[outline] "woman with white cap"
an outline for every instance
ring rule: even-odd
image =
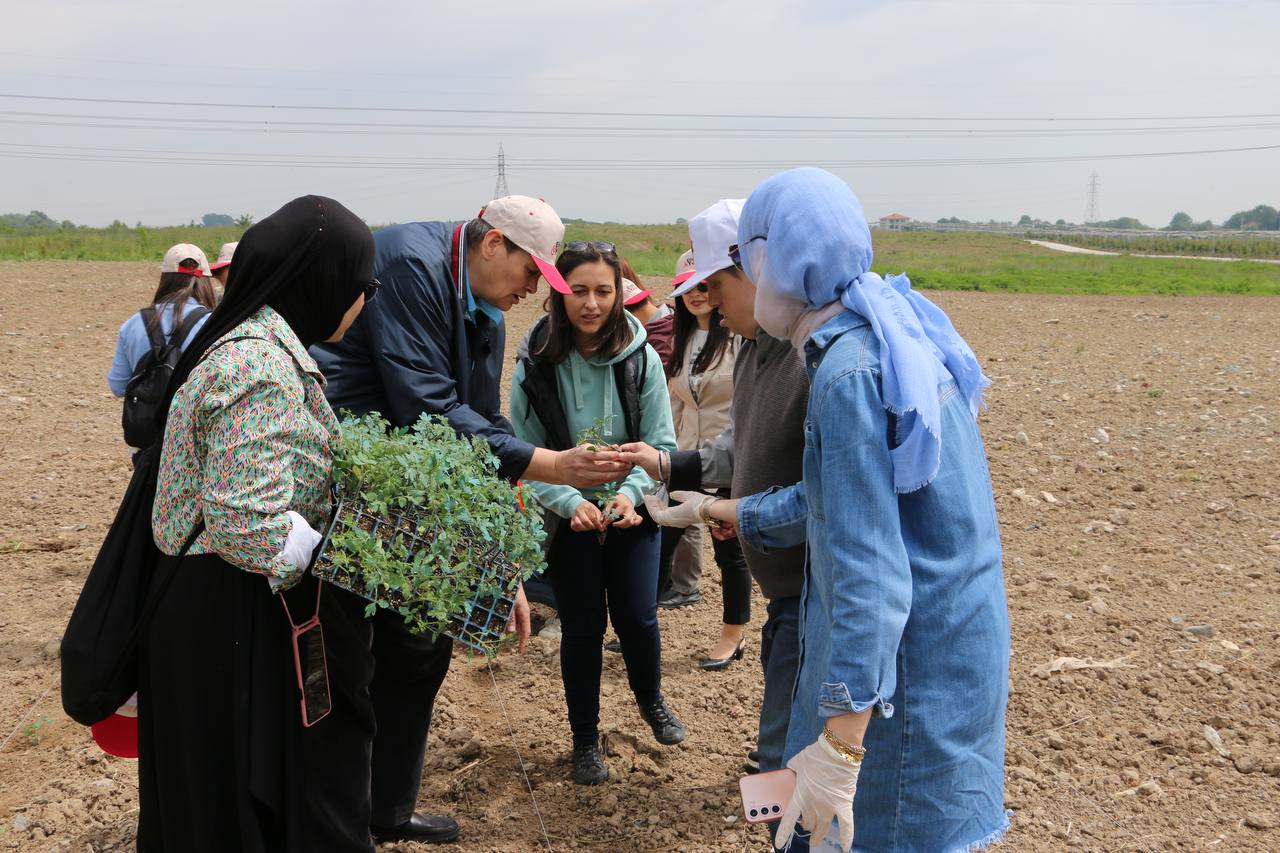
[[[210,279],[211,272],[205,253],[198,246],[184,243],[169,248],[161,262],[159,284],[148,306],[134,313],[124,322],[119,330],[115,355],[107,379],[111,392],[118,397],[123,397],[140,363],[147,354],[166,345],[182,348],[193,339],[216,305],[216,298]],[[133,447],[142,447],[145,442],[137,435],[130,435],[125,437]]]
[[[221,288],[225,290],[230,272],[231,265],[238,242],[228,242],[221,245],[216,261],[209,267],[213,276],[218,282]]]
[[[734,253],[757,288],[755,316],[766,333],[790,340],[803,355],[811,382],[802,483],[734,501],[706,500],[702,516],[733,523],[745,543],[757,548],[789,546],[808,538],[809,557],[801,632],[801,662],[785,752],[796,775],[795,793],[778,826],[777,846],[787,846],[798,824],[820,842],[862,850],[979,850],[1000,840],[1010,824],[1002,799],[1010,637],[998,529],[986,457],[976,418],[987,381],[973,353],[943,312],[913,289],[904,275],[884,279],[871,272],[871,235],[856,197],[842,181],[820,169],[806,168],[779,174],[757,187],[743,209]]]

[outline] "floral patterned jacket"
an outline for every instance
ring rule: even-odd
[[[285,511],[293,509],[319,530],[329,517],[332,446],[338,436],[338,422],[324,395],[324,376],[285,320],[266,305],[219,340],[242,338],[212,350],[175,395],[167,422],[152,520],[155,542],[163,553],[177,555],[202,514],[206,527],[188,553],[215,553],[239,568],[294,583],[301,577],[293,563],[280,556],[291,525]]]

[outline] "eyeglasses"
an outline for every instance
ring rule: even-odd
[[[589,253],[596,252],[606,254],[616,254],[616,244],[605,241],[569,241],[564,246],[564,251],[576,253]]]
[[[744,270],[741,258],[741,246],[736,243],[730,245],[728,249],[728,256],[732,264],[740,270]],[[764,237],[754,237],[747,241],[748,243],[758,239],[764,239]]]
[[[375,278],[361,284],[363,294],[366,303],[372,300],[376,295],[380,286],[380,281]]]

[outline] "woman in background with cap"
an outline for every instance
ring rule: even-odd
[[[722,322],[720,312],[710,304],[707,284],[704,280],[676,297],[673,355],[665,368],[679,451],[698,450],[704,442],[716,439],[727,425],[733,397],[733,381],[737,342]],[[723,592],[722,627],[718,641],[700,665],[703,670],[723,670],[742,657],[743,630],[750,618],[751,578],[738,541],[734,538],[725,540],[713,539],[714,556],[721,571]],[[679,608],[700,601],[699,583],[702,572],[703,550],[702,525],[664,528],[658,607]]]
[[[756,285],[755,318],[770,336],[789,339],[803,355],[811,381],[801,484],[731,501],[708,501],[703,514],[734,523],[745,544],[758,549],[809,543],[800,639],[800,662],[785,753],[796,776],[795,793],[778,826],[777,845],[784,848],[798,827],[843,850],[980,850],[999,841],[1009,827],[1003,784],[1010,636],[999,534],[989,471],[977,418],[987,380],[973,352],[942,311],[911,287],[905,275],[882,278],[871,271],[872,238],[859,202],[842,180],[819,169],[802,168],[771,177],[751,193],[738,224],[739,253],[745,272]]]
[[[200,248],[191,244],[177,244],[166,252],[160,268],[160,281],[149,306],[131,315],[119,329],[115,357],[107,378],[110,389],[115,396],[122,397],[140,360],[154,346],[150,333],[155,331],[167,341],[175,330],[181,330],[184,319],[193,318],[187,325],[186,333],[176,343],[181,347],[193,338],[216,305],[216,297],[209,277],[211,272],[206,256]]]
[[[225,291],[235,250],[239,242],[228,242],[221,245],[216,261],[209,268],[213,276],[219,284],[221,291]]]
[[[306,573],[330,509],[330,474],[339,425],[323,394],[324,379],[305,348],[319,341],[340,339],[378,286],[372,274],[373,235],[360,219],[331,198],[299,197],[248,230],[237,253],[236,283],[182,356],[170,386],[152,519],[155,542],[166,556],[156,573],[169,584],[141,638],[139,687],[139,849],[143,851],[371,851],[369,758],[374,722],[368,687],[374,671],[363,601]],[[323,634],[296,640],[290,625],[301,625],[317,614]]]
[[[653,300],[653,290],[645,290],[640,285],[641,278],[626,259],[619,256],[623,281],[622,291],[625,308],[639,319],[645,328],[647,342],[658,354],[665,369],[671,356],[674,321],[674,313],[670,306]]]

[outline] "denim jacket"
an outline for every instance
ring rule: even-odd
[[[936,478],[921,490],[895,494],[889,453],[912,416],[887,413],[880,391],[879,343],[866,319],[848,310],[828,321],[809,339],[805,356],[812,387],[805,431],[804,481],[743,499],[738,510],[738,532],[746,544],[763,551],[808,541],[809,559],[801,620],[801,661],[785,755],[788,759],[819,737],[825,718],[874,708],[855,808],[857,849],[951,850],[990,843],[1008,827],[1003,802],[1004,713],[1007,702],[1009,631],[998,531],[988,467],[978,426],[952,381],[939,386],[943,412],[942,459]]]

